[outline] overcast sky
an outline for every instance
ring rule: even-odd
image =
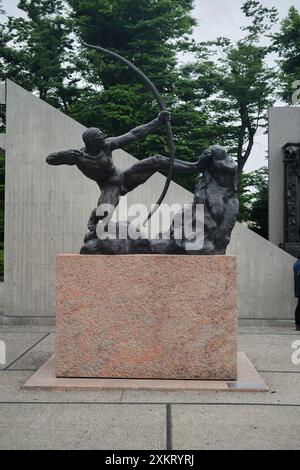
[[[195,9],[194,14],[198,22],[198,26],[194,29],[194,36],[197,41],[212,40],[219,36],[224,36],[236,41],[243,35],[239,27],[245,23],[245,18],[240,8],[244,2],[243,0],[194,0]],[[265,157],[267,149],[267,136],[263,135],[259,135],[256,139],[254,149],[245,169],[246,171],[250,171],[260,167],[265,164]],[[281,19],[287,15],[289,7],[293,5],[300,9],[300,0],[261,0],[265,6],[275,6],[279,11]],[[3,4],[4,8],[8,14],[14,16],[21,13],[17,6],[19,0],[3,0]]]

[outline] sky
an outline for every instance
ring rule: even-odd
[[[194,31],[193,35],[196,41],[201,41],[212,40],[220,36],[229,37],[233,42],[239,39],[243,36],[239,26],[245,24],[245,18],[240,9],[245,0],[194,0],[194,16],[197,20],[198,24]],[[252,171],[266,164],[265,158],[267,150],[267,136],[262,133],[256,137],[252,154],[249,159],[244,171]],[[293,5],[300,9],[300,0],[261,0],[264,6],[270,7],[275,6],[278,10],[281,18],[287,16],[289,7]],[[3,7],[9,15],[14,16],[21,13],[17,6],[19,0],[3,0]]]

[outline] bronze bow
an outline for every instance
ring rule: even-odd
[[[148,77],[137,67],[129,61],[123,57],[116,53],[101,47],[93,45],[88,44],[84,42],[83,43],[84,46],[94,49],[109,55],[125,64],[136,73],[138,74],[144,84],[153,94],[162,111],[168,110],[166,104],[156,87]],[[168,142],[170,154],[170,162],[169,169],[165,185],[161,194],[155,206],[144,221],[144,225],[147,223],[160,206],[166,195],[170,185],[173,174],[175,155],[175,149],[173,133],[172,128],[170,121],[166,122]]]

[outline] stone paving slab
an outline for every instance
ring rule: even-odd
[[[18,360],[10,367],[7,369],[22,370],[26,369],[31,370],[36,370],[44,364],[49,358],[52,355],[55,348],[55,333],[51,333],[37,345]]]
[[[249,403],[276,404],[289,404],[300,405],[300,374],[270,373],[261,373],[262,376],[271,390],[267,393],[257,393],[237,392],[233,394],[224,393],[223,391],[206,391],[185,393],[171,392],[167,393],[152,391],[143,391],[139,392],[131,391],[125,391],[122,397],[123,402],[157,402],[180,403],[230,403],[245,404]]]
[[[227,404],[210,406],[204,405],[172,405],[172,433],[174,449],[204,449],[209,450],[214,449],[218,450],[235,449],[260,449],[264,450],[291,449],[300,449],[300,407],[274,406],[257,405],[253,406],[236,406]]]
[[[0,403],[11,403],[20,402],[29,403],[33,402],[42,403],[52,402],[50,403],[69,402],[95,402],[100,403],[121,402],[122,392],[121,390],[77,392],[78,390],[65,392],[53,391],[33,391],[25,390],[22,388],[25,382],[29,379],[32,374],[32,371],[0,371]]]
[[[291,362],[291,342],[300,338],[300,334],[289,328],[249,327],[240,328],[240,344],[260,371],[275,371],[259,373],[270,387],[269,393],[231,393],[219,391],[182,391],[174,392],[121,390],[107,391],[41,391],[25,390],[21,387],[32,375],[32,371],[15,371],[13,367],[36,368],[46,355],[53,352],[52,338],[44,339],[29,351],[27,350],[55,329],[45,327],[24,326],[8,327],[4,331],[0,328],[0,340],[4,335],[10,350],[10,358],[16,359],[22,354],[17,366],[12,365],[9,371],[0,371],[0,448],[34,448],[60,448],[64,449],[83,448],[90,449],[97,448],[116,449],[165,448],[167,439],[173,441],[173,449],[236,449],[240,448],[263,449],[300,449],[300,366],[293,366]],[[166,407],[169,402],[169,432],[167,437]]]
[[[74,450],[79,449],[164,449],[166,445],[166,407],[161,405],[134,405],[126,406],[122,405],[78,404],[13,404],[7,405],[0,404],[0,449],[52,449]]]
[[[268,393],[237,392],[230,394],[223,391],[207,391],[203,390],[199,392],[172,392],[146,391],[124,391],[122,398],[122,402],[161,403],[196,403],[203,404],[207,403],[211,404],[220,403],[231,403],[243,405],[251,403],[254,404],[281,404],[300,405],[300,374],[288,373],[290,374],[280,373],[263,373],[262,376],[270,389]]]
[[[239,335],[239,350],[244,350],[259,372],[262,371],[291,371],[295,372],[300,371],[300,367],[293,364],[291,358],[294,351],[292,348],[293,341],[300,340],[300,335],[268,335],[270,334],[262,335]]]
[[[9,333],[0,333],[0,340],[4,341],[6,345],[6,365],[0,365],[0,370],[11,366],[18,358],[44,338],[49,333]]]
[[[297,336],[297,334],[300,338],[300,332],[295,330],[295,327],[296,326],[292,325],[288,327],[282,327],[274,326],[270,327],[262,326],[239,326],[238,330],[238,334],[243,334],[250,335],[248,334],[277,335],[290,335]]]
[[[22,372],[10,370],[0,372],[0,402],[85,402],[95,402],[102,403],[111,402],[134,403],[161,403],[165,404],[170,403],[196,403],[203,404],[208,403],[212,404],[217,403],[233,403],[243,405],[251,403],[256,404],[279,404],[300,405],[300,374],[288,373],[262,373],[263,377],[270,388],[270,392],[264,393],[257,393],[237,392],[231,393],[219,391],[194,391],[168,392],[146,390],[129,390],[125,391],[117,390],[70,390],[66,391],[28,390],[22,388],[24,384],[31,376],[33,372],[27,371]]]
[[[55,326],[51,326],[29,325],[4,325],[0,323],[0,336],[2,332],[3,333],[37,333],[46,334],[51,332],[55,332]]]

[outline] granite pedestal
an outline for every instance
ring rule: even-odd
[[[56,377],[152,379],[213,380],[237,380],[237,309],[236,258],[231,256],[130,255],[119,256],[59,255],[57,259],[57,316]]]

